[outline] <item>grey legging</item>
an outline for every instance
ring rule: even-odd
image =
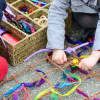
[[[95,28],[96,28],[99,16],[97,15],[99,14],[95,14],[81,13],[73,13],[73,17],[78,24],[84,28],[88,29]]]
[[[88,36],[93,36],[94,35],[97,24],[99,18],[98,14],[94,14],[82,13],[73,13],[73,17],[76,22],[83,28],[85,29],[85,30],[80,39],[83,43],[84,42]]]

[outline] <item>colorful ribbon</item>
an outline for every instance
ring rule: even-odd
[[[23,27],[24,29],[27,34],[30,34],[35,32],[33,27],[32,26],[32,25],[25,21],[21,21],[19,22]]]
[[[74,83],[77,84],[77,82],[71,83],[65,82],[61,82],[57,87],[57,84],[55,88],[59,89],[69,86],[74,86]]]
[[[45,81],[44,79],[41,79],[39,83],[37,84],[35,84],[39,81],[37,81],[33,83],[21,83],[17,85],[12,89],[7,92],[1,96],[1,98],[2,100],[4,96],[5,98],[9,97],[9,95],[13,93],[13,91],[14,93],[15,91],[14,96],[13,98],[17,98],[14,100],[18,100],[17,97],[17,95],[16,90],[22,86],[24,85],[26,87],[34,87],[35,85],[38,86],[42,85]],[[39,72],[43,73],[44,76],[45,74],[43,71],[36,69],[37,72]],[[19,90],[21,91],[23,88],[23,87]],[[47,76],[44,77],[47,78]],[[28,90],[27,89],[27,91],[28,91]]]
[[[13,100],[18,100],[18,92],[21,92],[25,87],[26,91],[26,92],[23,98],[23,100],[26,100],[27,97],[29,92],[28,91],[28,90],[23,84],[17,93],[17,91],[16,89],[13,95]]]
[[[41,3],[39,4],[47,5],[47,3],[35,0],[30,0],[36,3]]]
[[[54,86],[47,89],[38,94],[34,100],[39,100],[39,98],[40,98],[48,92],[49,90],[53,92],[51,93],[54,93],[61,96],[68,96],[74,92],[81,83],[81,79],[77,76],[72,74],[69,74],[70,77],[75,79],[76,80],[80,81],[79,82],[79,84],[74,87],[68,92],[67,93],[62,95],[63,94],[61,94],[56,91],[55,92]],[[69,86],[69,82],[68,84],[65,86]],[[72,85],[71,83],[70,85]],[[66,81],[66,83],[67,83],[67,82]],[[61,83],[61,85],[62,85],[62,84]]]

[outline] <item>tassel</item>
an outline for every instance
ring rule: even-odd
[[[51,99],[55,100],[59,100],[59,96],[57,94],[53,93],[50,95]]]

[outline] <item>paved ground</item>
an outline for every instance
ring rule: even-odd
[[[89,78],[91,79],[85,78],[82,80],[82,84],[79,87],[86,93],[90,96],[91,96],[97,92],[99,92],[100,90],[100,82],[94,77]],[[43,58],[45,58],[45,54],[47,54],[47,52],[43,52],[45,53],[41,53],[37,54],[26,62],[18,65],[19,66],[14,67],[10,65],[9,66],[9,70],[5,79],[10,77],[11,75],[15,75],[17,73],[21,70],[28,67],[27,65],[32,65],[38,61],[39,60]],[[32,70],[29,70],[25,71],[16,78],[21,82],[29,82],[38,77]],[[50,82],[53,86],[54,85],[59,82],[64,81],[61,79],[62,75],[62,71],[58,70],[51,72],[47,77],[47,78]],[[34,100],[34,99],[38,93],[50,87],[47,83],[44,83],[42,86],[38,87],[36,87],[28,88],[30,95],[32,98]],[[47,72],[51,69],[55,67],[51,64],[46,62],[47,61],[44,61],[35,66],[35,69],[39,69],[46,73]],[[5,93],[9,90],[13,88],[14,88],[15,84],[16,85],[18,84],[14,81],[10,81],[6,83],[1,86],[0,87],[0,91],[2,94]],[[63,97],[63,100],[83,100],[83,96],[79,95],[76,91],[74,93],[67,97]],[[97,64],[93,69],[94,72],[100,71],[100,64]],[[61,94],[63,94],[67,92],[69,92],[67,91],[73,87],[69,87],[71,88],[65,88],[60,91]],[[19,93],[19,100],[23,100],[23,98],[24,92],[20,92],[22,93]],[[77,72],[74,73],[75,75],[80,76],[84,75],[77,71]],[[90,52],[86,51],[82,54],[90,54],[88,53]],[[96,96],[99,98],[100,98],[100,95]],[[48,96],[46,99],[48,98],[50,100]],[[68,68],[67,68],[68,70],[70,69]],[[12,99],[13,98],[9,99],[12,100]],[[98,75],[99,76],[100,78],[100,75]],[[79,52],[78,50],[77,52]]]

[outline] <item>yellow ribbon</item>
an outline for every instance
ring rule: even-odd
[[[79,64],[79,60],[76,58],[70,58],[74,60],[72,60],[73,65],[78,66]],[[82,59],[88,57],[90,55],[84,55],[79,57]]]
[[[63,94],[58,93],[58,91],[55,91],[54,86],[47,89],[43,91],[36,96],[35,100],[39,100],[39,98],[40,98],[44,95],[50,90],[53,91],[51,92],[61,96],[68,96],[74,92],[81,83],[81,80],[78,76],[71,74],[68,75],[72,78],[74,78],[80,82],[79,84],[74,87],[68,92],[67,93],[62,95]]]

